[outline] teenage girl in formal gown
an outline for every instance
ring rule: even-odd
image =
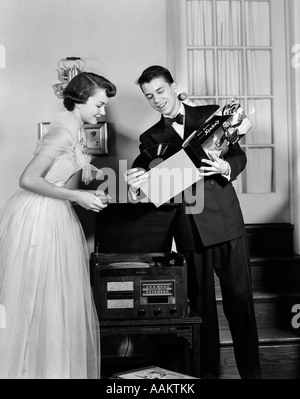
[[[70,189],[66,186],[68,181],[77,171],[82,170],[82,178],[86,184],[92,180],[92,173],[102,173],[90,164],[91,157],[86,151],[83,124],[97,124],[97,118],[104,114],[110,98],[116,95],[116,86],[103,77],[93,73],[83,72],[73,78],[65,89],[63,95],[66,111],[62,113],[50,124],[48,132],[38,141],[33,158],[22,174],[19,181],[20,188],[0,209],[0,307],[5,310],[5,326],[0,327],[0,379],[81,379],[100,378],[100,347],[99,324],[91,291],[89,276],[89,256],[87,244],[80,222],[71,204],[76,203],[86,209],[97,212],[106,206],[97,195],[87,190]]]

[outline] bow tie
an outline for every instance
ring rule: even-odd
[[[164,122],[166,127],[170,126],[175,122],[177,122],[179,124],[183,124],[183,122],[184,118],[182,114],[181,115],[180,113],[176,115],[175,118],[172,118],[164,117]]]

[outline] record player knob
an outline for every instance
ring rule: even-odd
[[[175,307],[174,307],[169,310],[170,314],[175,314],[177,312],[177,308]]]
[[[154,313],[155,315],[159,315],[161,313],[161,309],[160,308],[156,308],[154,311]]]
[[[144,308],[140,308],[138,311],[138,315],[140,316],[144,316],[145,314],[146,313]]]

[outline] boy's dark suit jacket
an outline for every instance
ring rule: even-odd
[[[242,378],[260,378],[261,374],[260,369],[257,330],[252,295],[251,283],[249,276],[250,260],[248,256],[244,221],[236,193],[230,181],[220,175],[213,175],[204,179],[204,207],[201,213],[186,214],[187,205],[183,203],[177,206],[173,222],[173,232],[177,250],[187,258],[188,282],[188,294],[192,309],[202,317],[204,321],[201,328],[202,352],[200,361],[203,373],[208,372],[219,375],[220,352],[218,318],[215,295],[214,269],[220,279],[224,309],[226,309],[226,317],[229,323],[234,345],[237,367]],[[163,116],[160,121],[140,136],[140,151],[159,143],[172,143],[181,148],[183,141],[172,127],[165,127]],[[185,105],[186,114],[184,139],[201,126],[205,121],[218,107],[213,105],[192,107]],[[243,170],[246,164],[246,157],[239,144],[229,145],[228,151],[224,156],[231,168],[231,180],[235,179]],[[196,191],[196,195],[203,195],[200,190]],[[203,178],[196,185],[203,184]]]
[[[229,145],[229,150],[224,157],[229,164],[231,169],[231,181],[220,175],[214,175],[210,177],[206,177],[204,181],[204,210],[200,213],[187,216],[185,210],[188,205],[184,203],[179,207],[175,223],[175,238],[177,247],[179,251],[194,250],[199,244],[198,234],[194,234],[196,229],[200,235],[202,242],[204,246],[209,246],[234,239],[241,236],[245,233],[245,226],[238,199],[235,191],[231,183],[243,170],[246,164],[246,156],[238,144]],[[154,125],[140,136],[140,152],[153,145],[163,143],[171,143],[176,145],[181,148],[183,141],[172,127],[166,127],[164,123],[163,116],[160,121]],[[192,107],[184,104],[186,113],[184,131],[184,139],[201,126],[210,115],[218,109],[218,106],[214,105]]]

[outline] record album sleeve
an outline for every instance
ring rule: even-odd
[[[125,372],[117,373],[112,376],[112,378],[117,379],[178,379],[199,379],[199,378],[191,376],[181,373],[168,370],[167,369],[155,366],[148,367],[137,369]]]
[[[181,149],[173,155],[149,170],[148,173],[150,179],[141,186],[140,189],[150,200],[156,207],[168,202],[182,192],[203,178],[200,174],[199,170],[191,159],[183,149]]]
[[[192,159],[195,154],[199,160],[203,155],[207,158],[209,158],[209,154],[212,152],[221,157],[225,155],[228,150],[228,145],[237,143],[239,141],[251,130],[252,126],[243,109],[237,100],[233,99],[224,106],[219,108],[216,112],[209,117],[204,124],[195,131],[186,139],[182,146]]]

